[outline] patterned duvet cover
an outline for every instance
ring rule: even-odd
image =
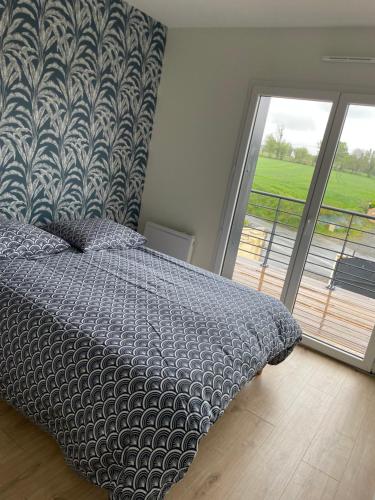
[[[249,380],[268,363],[276,364],[287,356],[301,336],[300,329],[287,310],[279,301],[177,260],[144,248],[118,251],[103,251],[84,254],[72,249],[39,260],[0,259],[0,396],[54,436],[71,466],[94,483],[108,489],[113,500],[160,500],[171,486],[183,476],[196,454],[199,440],[224,411],[230,401]]]

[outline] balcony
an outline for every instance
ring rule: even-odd
[[[374,327],[375,309],[375,216],[322,205],[309,252],[306,261],[303,275],[294,309],[294,315],[299,322],[305,334],[360,358],[364,357]],[[302,213],[305,205],[305,201],[253,190],[249,202],[233,276],[234,280],[275,297],[280,298]]]

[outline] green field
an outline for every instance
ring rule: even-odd
[[[257,166],[253,187],[255,189],[274,193],[293,198],[306,199],[308,187],[313,174],[313,167],[284,161],[260,157]],[[324,204],[339,208],[366,213],[369,202],[375,201],[375,178],[343,172],[332,171],[324,200]]]
[[[305,200],[313,173],[313,167],[274,159],[259,157],[253,185],[253,189],[264,191],[288,197]],[[375,201],[375,178],[343,172],[332,171],[324,200],[325,205],[363,213],[367,213],[369,203]],[[255,208],[249,204],[248,212],[268,219],[273,219],[277,201],[272,199],[253,194],[250,199],[251,203],[265,205],[271,207],[270,209],[262,208]],[[283,201],[280,208],[285,211],[300,214],[304,206],[296,203]],[[299,222],[299,217],[282,213],[278,216],[280,221],[296,227]],[[323,209],[321,213],[332,217],[338,214]],[[321,224],[319,230],[325,233],[329,224]]]

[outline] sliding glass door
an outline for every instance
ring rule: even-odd
[[[246,147],[242,147],[243,159],[242,171],[234,198],[233,210],[221,272],[227,277],[281,299],[300,322],[304,333],[304,342],[308,345],[370,372],[374,359],[375,289],[375,146],[371,132],[375,127],[375,102],[374,97],[286,90],[256,89],[253,95],[248,123]]]

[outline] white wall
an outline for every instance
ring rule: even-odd
[[[343,84],[355,88],[361,87],[375,93],[375,65],[346,65],[321,63],[321,55],[375,55],[375,29],[338,29],[169,29],[164,71],[161,84],[141,214],[140,230],[148,219],[197,236],[197,244],[193,258],[194,264],[210,269],[215,251],[224,201],[246,108],[250,81],[255,80],[268,80],[277,83],[311,83],[312,88]]]

